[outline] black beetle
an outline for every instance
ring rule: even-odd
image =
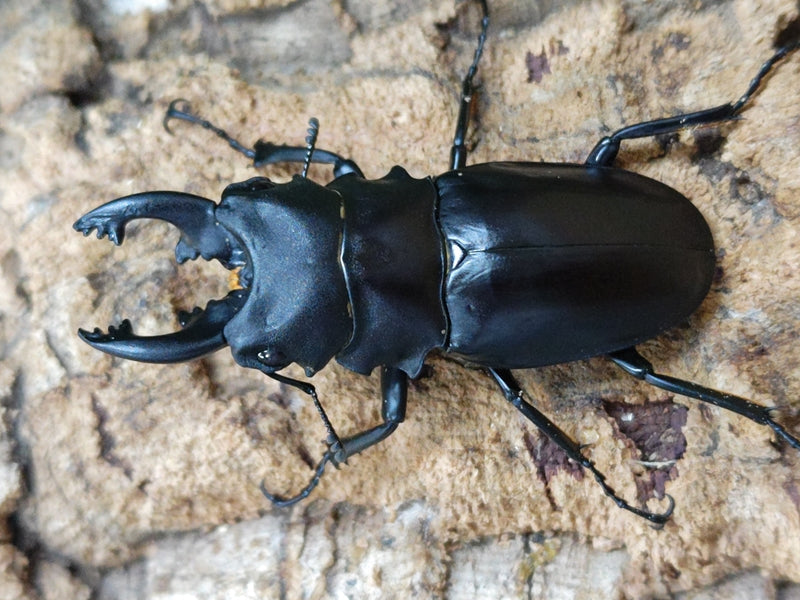
[[[595,478],[617,505],[659,525],[670,517],[674,502],[661,514],[637,508],[618,497],[579,446],[525,399],[510,371],[606,355],[631,375],[667,390],[726,408],[767,426],[797,450],[800,442],[771,418],[770,409],[731,395],[656,373],[634,346],[681,322],[696,309],[709,290],[715,267],[715,252],[708,224],[687,198],[662,183],[612,166],[622,140],[672,133],[688,127],[732,120],[738,115],[775,63],[800,45],[796,42],[777,51],[761,68],[740,100],[713,108],[625,127],[600,141],[583,164],[500,162],[467,166],[465,141],[476,74],[490,20],[484,0],[482,27],[473,61],[464,80],[449,172],[418,180],[396,166],[382,180],[366,180],[355,162],[314,147],[319,124],[312,118],[306,147],[280,146],[259,141],[250,149],[174,100],[164,120],[179,118],[208,128],[259,165],[280,162],[304,162],[303,174],[282,185],[260,177],[227,186],[219,203],[178,192],[148,192],[117,199],[82,216],[73,227],[87,235],[93,230],[120,244],[128,221],[141,218],[165,219],[182,231],[175,253],[179,263],[199,256],[239,270],[239,285],[225,299],[180,316],[181,332],[147,338],[134,335],[128,320],[108,331],[78,332],[93,347],[120,357],[149,362],[188,361],[229,344],[237,362],[310,394],[328,430],[328,447],[309,484],[295,497],[281,498],[261,489],[271,501],[285,506],[307,496],[316,485],[328,461],[336,465],[388,437],[405,417],[408,378],[418,376],[428,353],[436,349],[489,372],[507,399]],[[303,366],[310,377],[331,359],[360,374],[382,367],[382,425],[341,439],[328,420],[312,385],[278,374],[292,362]],[[333,164],[335,179],[324,187],[304,177],[310,162]]]

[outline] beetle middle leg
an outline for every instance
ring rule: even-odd
[[[613,499],[618,506],[648,520],[656,525],[661,526],[668,520],[674,510],[674,501],[671,496],[666,495],[670,505],[664,513],[655,513],[634,507],[618,496],[614,490],[605,482],[605,477],[581,451],[581,446],[574,441],[542,413],[523,398],[523,391],[509,370],[505,369],[487,368],[489,373],[499,385],[506,399],[566,453],[568,457],[590,471],[607,496]]]
[[[477,47],[474,54],[472,62],[463,81],[455,135],[451,151],[451,169],[458,169],[466,166],[467,150],[465,140],[468,129],[474,92],[474,79],[483,50],[489,23],[488,7],[485,0],[480,0],[483,15],[481,23],[481,31],[479,35]]]
[[[337,467],[351,457],[388,438],[404,420],[406,411],[408,379],[406,374],[399,369],[384,367],[381,373],[381,387],[382,403],[381,412],[383,423],[345,438],[339,438],[336,434],[317,398],[315,390],[312,385],[273,373],[268,375],[279,381],[292,385],[312,396],[328,432],[328,448],[315,469],[315,473],[304,489],[292,497],[285,497],[273,494],[266,490],[262,481],[261,490],[265,497],[278,506],[289,506],[307,497],[318,484],[324,471],[325,465],[329,462]]]
[[[800,42],[796,42],[779,49],[763,64],[746,91],[738,100],[708,109],[635,124],[623,128],[600,140],[590,153],[586,161],[588,166],[611,166],[619,151],[621,142],[625,140],[674,133],[695,126],[708,125],[735,119],[759,88],[763,80],[776,64],[789,53],[800,48]]]

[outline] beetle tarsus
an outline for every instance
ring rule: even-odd
[[[271,493],[266,489],[263,479],[260,485],[260,489],[263,495],[271,502],[279,507],[288,507],[304,499],[317,487],[324,472],[325,465],[329,462],[333,462],[333,454],[330,450],[325,453],[315,469],[315,472],[308,484],[296,495],[289,497],[285,497]],[[339,466],[334,461],[335,466]]]
[[[173,133],[169,126],[169,120],[176,119],[187,121],[192,123],[196,123],[197,119],[191,112],[191,103],[187,100],[182,98],[178,98],[171,101],[165,114],[162,121],[162,126],[171,136]]]
[[[613,488],[607,483],[604,475],[595,468],[592,462],[588,460],[580,465],[591,471],[596,481],[601,487],[606,495],[613,500],[618,507],[630,512],[653,523],[657,528],[661,528],[669,519],[674,511],[675,503],[673,498],[668,494],[664,494],[669,503],[668,509],[661,513],[656,513],[640,508],[634,507],[617,495]]]
[[[766,408],[765,413],[766,416],[763,423],[767,425],[778,435],[795,449],[800,450],[800,440],[787,432],[785,428],[773,420],[768,416],[769,408]]]
[[[780,48],[766,61],[762,65],[759,71],[751,81],[746,92],[734,103],[730,106],[733,115],[737,114],[757,91],[760,87],[762,81],[773,68],[776,63],[792,52],[800,48],[800,41],[795,42],[784,46]]]
[[[184,99],[178,99],[172,100],[165,114],[162,124],[167,132],[172,133],[168,123],[172,119],[177,119],[198,125],[212,132],[227,142],[233,149],[251,159],[255,158],[255,150],[246,146],[231,136],[224,130],[216,126],[209,121],[202,118],[191,112],[191,106],[189,102]],[[178,108],[180,104],[183,108]]]
[[[490,22],[487,4],[485,0],[479,0],[483,13],[477,47],[473,56],[473,60],[463,81],[455,134],[451,150],[451,169],[455,170],[465,166],[467,157],[466,139],[474,96],[475,87],[473,82],[482,55],[488,28]]]

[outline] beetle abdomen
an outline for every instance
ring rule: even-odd
[[[440,196],[439,221],[448,249],[445,298],[450,327],[446,349],[476,363],[509,368],[525,368],[576,360],[634,345],[678,323],[695,310],[708,291],[714,271],[714,249],[709,228],[698,210],[680,193],[656,181],[619,169],[543,163],[490,163],[448,173],[435,180]]]

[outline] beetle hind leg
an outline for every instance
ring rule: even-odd
[[[616,364],[635,377],[661,389],[706,402],[739,414],[759,424],[768,426],[780,437],[795,449],[800,450],[800,440],[792,435],[772,418],[771,413],[776,409],[755,404],[747,399],[701,386],[695,383],[655,373],[652,364],[639,354],[635,348],[631,347],[626,349],[614,352],[608,355]]]
[[[708,109],[635,124],[623,128],[600,140],[590,153],[585,164],[589,166],[611,166],[619,151],[621,142],[625,140],[675,133],[691,127],[714,124],[735,119],[759,89],[764,79],[777,63],[787,55],[800,47],[800,42],[795,42],[777,50],[768,60],[764,62],[756,75],[751,81],[746,91],[738,100]]]
[[[670,517],[674,508],[674,501],[671,496],[665,495],[670,505],[663,513],[655,513],[642,509],[634,507],[617,495],[613,488],[606,483],[605,477],[582,452],[581,446],[574,441],[535,407],[523,399],[524,392],[514,378],[510,371],[506,369],[489,368],[488,371],[500,387],[506,399],[565,452],[570,459],[576,462],[591,473],[604,492],[608,496],[621,508],[647,520],[660,528]]]

